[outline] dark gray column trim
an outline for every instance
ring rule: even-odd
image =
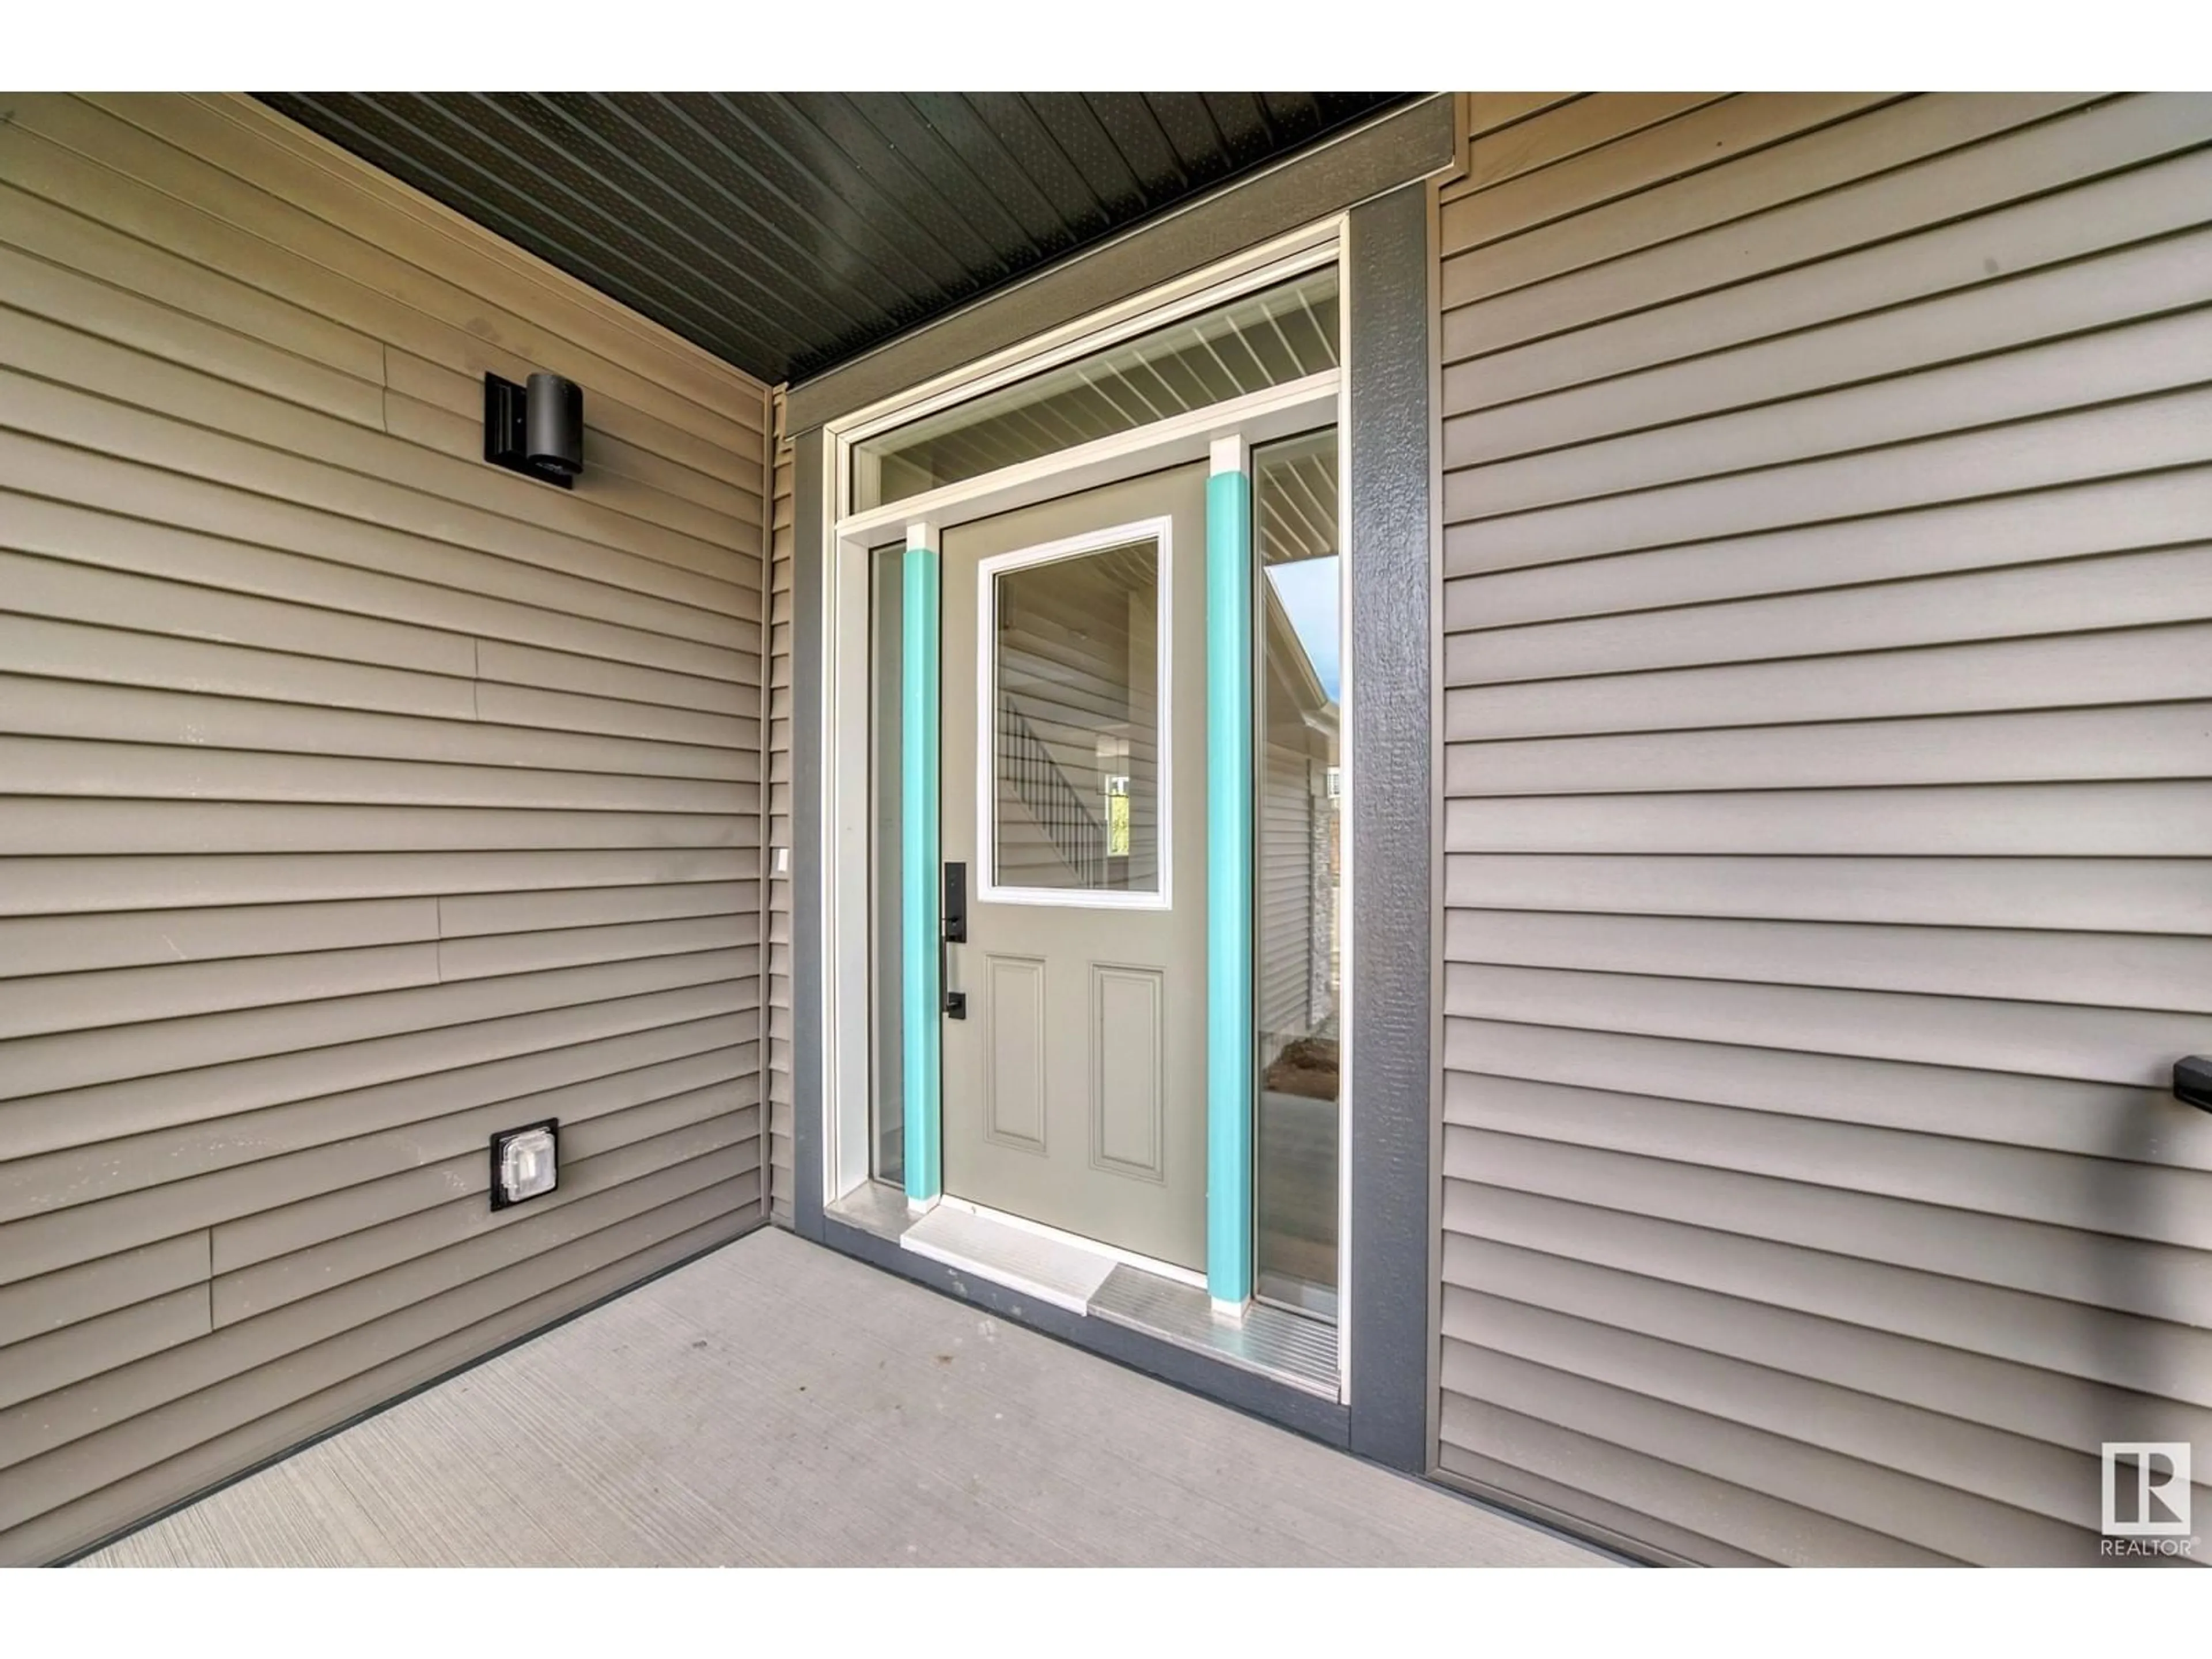
[[[1352,211],[1346,249],[1351,415],[1349,439],[1352,775],[1350,799],[1353,891],[1350,1027],[1351,1193],[1348,1314],[1351,1354],[1351,1449],[1358,1455],[1417,1474],[1428,1469],[1431,962],[1431,776],[1430,329],[1427,185],[1410,185]]]
[[[824,603],[823,436],[792,411],[794,440],[793,973],[796,1231],[808,1237],[1395,1468],[1428,1472],[1433,970],[1429,196],[1425,165],[1397,170],[1396,188],[1353,208],[1346,246],[1350,391],[1348,545],[1358,573],[1351,586],[1354,787],[1350,811],[1357,906],[1352,920],[1350,1311],[1352,1386],[1349,1411],[1104,1322],[1061,1315],[915,1256],[823,1213],[823,1068],[821,764]],[[1181,271],[1140,276],[1115,275],[1095,300],[1054,299],[1050,315],[999,305],[1011,341]],[[1237,247],[1340,207],[1302,198],[1281,225],[1237,231]],[[904,357],[886,374],[902,386],[938,371]],[[1188,258],[1187,270],[1236,250],[1209,248]],[[1450,104],[1441,100],[1444,157],[1449,159]],[[1426,103],[1389,119],[1425,118]],[[963,357],[994,347],[959,345]]]
[[[792,742],[793,939],[793,942],[794,1231],[817,1243],[823,1237],[823,1075],[822,859],[822,736],[827,570],[824,554],[823,489],[824,441],[819,430],[799,434],[793,444],[793,655]]]
[[[1451,165],[1455,152],[1453,95],[1437,93],[1407,106],[1054,265],[787,391],[787,430],[799,434],[1091,313]]]

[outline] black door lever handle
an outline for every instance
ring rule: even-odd
[[[947,862],[944,868],[944,895],[941,930],[944,939],[951,943],[965,943],[967,939],[966,866],[964,862]]]
[[[964,862],[949,861],[944,866],[944,884],[940,932],[939,977],[943,1014],[949,1018],[965,1020],[966,994],[945,988],[949,977],[949,945],[967,942],[966,867]]]
[[[964,992],[944,988],[949,975],[949,939],[940,939],[939,980],[942,1000],[942,1012],[947,1018],[965,1020],[967,996]]]

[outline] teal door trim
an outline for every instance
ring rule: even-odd
[[[941,572],[939,552],[928,546],[908,545],[903,558],[901,699],[902,1023],[904,1180],[910,1203],[933,1203],[942,1193],[940,1091],[942,1032],[940,1021],[939,682]]]
[[[1254,1267],[1253,989],[1253,871],[1254,721],[1252,496],[1243,441],[1232,437],[1215,442],[1206,496],[1207,931],[1207,1182],[1206,1273],[1210,1297],[1218,1306],[1241,1310],[1251,1296]]]

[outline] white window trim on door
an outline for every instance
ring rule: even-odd
[[[988,557],[978,565],[976,827],[977,902],[1048,907],[1164,911],[1172,909],[1172,520],[1161,515]],[[1157,636],[1158,817],[1158,890],[1133,891],[1004,886],[996,882],[996,576],[1148,539],[1158,547]]]

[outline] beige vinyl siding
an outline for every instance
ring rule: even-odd
[[[0,125],[0,1562],[52,1560],[752,1224],[763,1213],[762,862],[766,389],[240,97],[24,95]],[[587,471],[572,494],[483,464],[482,379],[564,373],[586,391]],[[495,1216],[487,1201],[489,1136],[550,1115],[562,1124],[559,1193]]]
[[[2212,687],[2203,657],[2212,614],[2212,98],[2009,95],[1468,96],[1468,175],[1441,189],[1443,927],[1439,1476],[1604,1531],[1656,1557],[1723,1563],[2085,1562],[2097,1559],[2101,1441],[2212,1441],[2212,1123],[2166,1093],[2172,1060],[2212,1048]]]
[[[793,445],[784,432],[781,389],[774,400],[773,509],[769,584],[766,757],[769,797],[769,847],[792,848],[793,562],[795,532]],[[770,1118],[770,1190],[773,1219],[787,1227],[793,1224],[795,1142],[793,980],[793,898],[790,875],[770,872],[767,879],[767,996],[764,1007],[766,1077]]]
[[[1257,1023],[1260,1032],[1277,1043],[1306,1034],[1312,1023],[1310,976],[1315,898],[1313,814],[1308,760],[1304,754],[1271,741],[1265,744],[1259,801],[1257,892],[1258,902]]]

